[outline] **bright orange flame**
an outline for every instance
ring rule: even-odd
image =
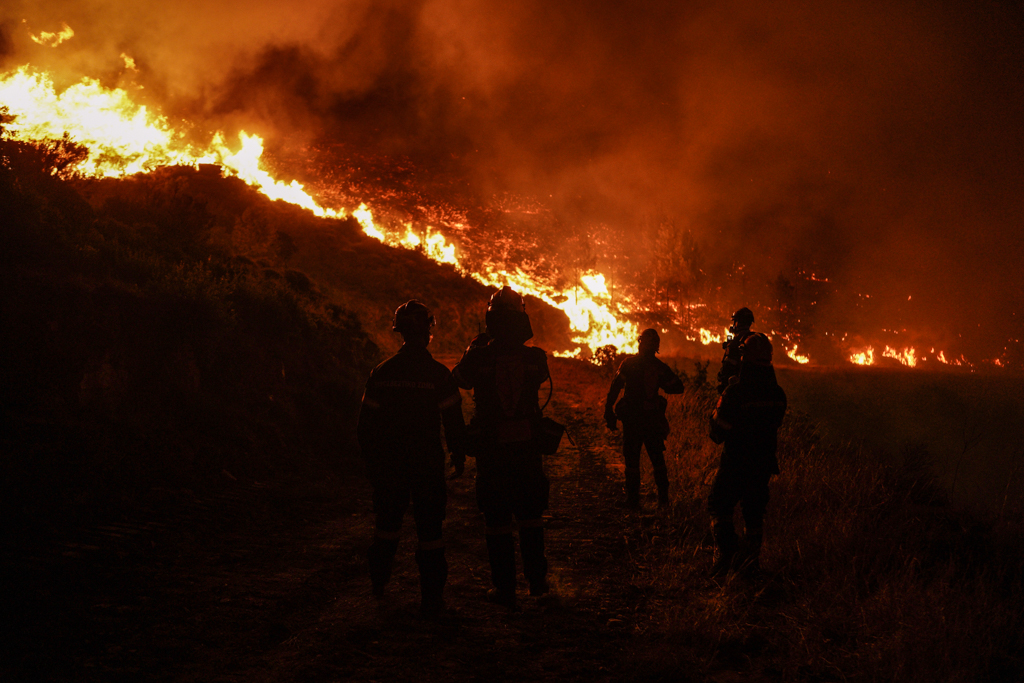
[[[808,356],[799,354],[797,352],[798,346],[794,345],[792,349],[786,351],[788,357],[800,364],[805,364],[809,363],[810,359]]]
[[[728,329],[721,335],[715,335],[712,331],[702,328],[698,330],[700,337],[701,345],[722,344],[728,333]]]
[[[892,347],[886,346],[883,356],[897,360],[902,364],[908,367],[916,367],[918,362],[915,349],[911,347],[903,349],[903,351],[898,351]]]
[[[869,347],[861,351],[852,353],[849,358],[850,362],[859,365],[866,366],[874,364],[874,349]]]
[[[252,185],[268,197],[299,205],[322,217],[337,218],[346,216],[346,210],[321,207],[296,180],[288,184],[275,179],[260,165],[264,144],[260,137],[240,132],[241,149],[232,151],[218,132],[206,148],[198,149],[168,123],[167,119],[134,102],[128,90],[104,88],[99,82],[88,78],[58,93],[49,77],[22,67],[0,79],[0,100],[17,118],[8,128],[16,139],[39,140],[60,138],[66,132],[90,151],[78,170],[89,177],[113,177],[142,172],[169,165],[217,164]],[[636,324],[619,319],[612,312],[613,301],[604,274],[590,271],[579,278],[583,287],[574,292],[553,287],[521,266],[511,269],[495,264],[486,264],[481,271],[470,271],[460,263],[455,246],[429,225],[420,234],[408,223],[398,229],[379,225],[365,203],[349,213],[361,224],[364,233],[390,245],[422,250],[432,260],[453,265],[457,270],[492,288],[507,285],[561,310],[568,316],[575,343],[588,346],[592,351],[610,344],[625,352],[636,352],[638,331]],[[620,301],[613,304],[620,313],[629,311]]]
[[[31,39],[38,44],[55,48],[65,41],[70,39],[75,35],[73,30],[67,24],[62,22],[62,30],[56,33],[46,32],[41,32],[38,36],[30,35]]]

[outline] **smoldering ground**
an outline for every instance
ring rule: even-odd
[[[417,2],[237,2],[90,2],[21,3],[5,12],[6,66],[29,62],[59,67],[67,74],[125,78],[122,53],[134,57],[140,72],[130,75],[171,112],[213,127],[244,127],[269,135],[330,139],[377,152],[426,160],[464,178],[482,198],[504,191],[539,197],[569,224],[632,231],[640,214],[658,213],[682,222],[705,246],[711,269],[744,262],[748,278],[768,282],[781,273],[812,270],[882,301],[864,326],[911,328],[940,343],[956,341],[993,356],[1022,331],[1024,287],[1016,269],[1024,253],[1020,240],[1024,103],[1020,79],[1024,46],[1021,12],[1010,3],[811,2],[775,6],[749,2],[646,3],[640,8],[607,1],[493,3],[476,0],[424,0]],[[29,42],[28,33],[59,30],[62,21],[76,29],[75,39],[55,49]],[[847,310],[819,313],[841,324]]]

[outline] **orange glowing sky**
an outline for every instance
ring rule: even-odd
[[[709,272],[740,261],[750,281],[773,282],[779,273],[814,268],[851,290],[873,292],[888,326],[925,331],[937,346],[963,338],[997,349],[1022,332],[1024,281],[1018,273],[1024,249],[1018,236],[1024,217],[1023,17],[1009,4],[946,3],[936,7],[906,2],[704,3],[652,2],[640,8],[612,2],[494,3],[466,0],[406,2],[110,2],[6,2],[0,21],[0,69],[31,62],[74,81],[87,74],[113,86],[128,77],[166,111],[208,129],[259,131],[273,146],[275,139],[332,140],[379,154],[415,159],[428,172],[458,177],[472,192],[484,197],[506,192],[539,197],[565,224],[628,234],[644,216],[669,216],[685,225],[707,247]],[[822,306],[818,314],[831,329],[867,327],[849,307]],[[55,48],[33,42],[30,35],[58,34],[66,24],[76,35]],[[632,248],[627,238],[614,243],[628,257]],[[123,55],[130,55],[138,69],[127,74]]]

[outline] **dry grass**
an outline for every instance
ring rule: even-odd
[[[952,507],[930,480],[920,453],[906,452],[899,463],[854,446],[823,446],[812,423],[801,415],[789,414],[780,435],[781,476],[773,479],[762,562],[765,575],[751,582],[733,576],[720,584],[704,578],[714,554],[704,502],[716,468],[719,449],[706,436],[706,418],[717,396],[707,388],[689,390],[671,409],[672,432],[666,457],[674,484],[673,534],[670,546],[649,545],[645,555],[637,556],[638,582],[650,599],[654,633],[638,653],[638,678],[657,678],[699,661],[705,672],[740,671],[780,680],[964,681],[1019,680],[1023,672],[1020,518],[1008,513],[1020,505],[1005,505],[1000,516],[985,516]]]

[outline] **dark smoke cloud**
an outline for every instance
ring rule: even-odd
[[[24,4],[5,16],[8,28],[27,18],[31,31],[56,30],[64,20],[78,32],[67,48],[47,53],[26,43],[22,53],[75,70],[116,74],[122,50],[136,58],[151,91],[183,113],[222,125],[245,125],[269,133],[332,137],[358,146],[425,159],[458,159],[461,170],[481,194],[512,191],[541,197],[569,223],[632,230],[641,215],[670,215],[693,230],[715,262],[746,262],[750,278],[770,282],[780,273],[808,267],[891,302],[890,319],[951,339],[967,333],[1001,348],[1008,335],[1021,333],[1024,134],[1024,34],[1020,11],[1010,4],[827,1],[805,3],[542,1],[423,0],[419,2],[116,2],[66,1]]]

